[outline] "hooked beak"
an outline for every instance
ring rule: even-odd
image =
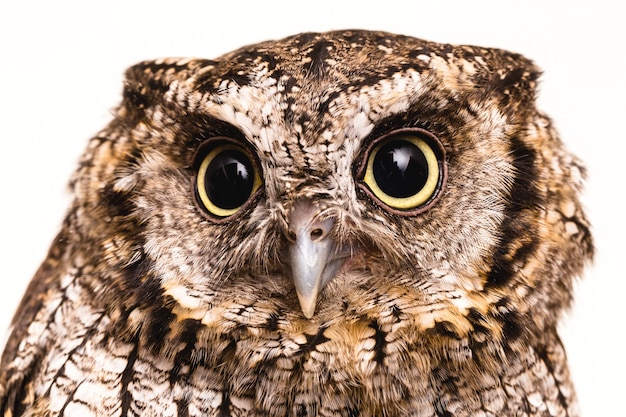
[[[345,258],[337,255],[337,248],[336,241],[329,235],[335,223],[333,218],[319,219],[319,209],[309,202],[301,202],[296,205],[289,218],[289,225],[291,238],[288,249],[289,263],[292,277],[303,314],[307,318],[311,318],[315,310],[318,294],[335,275],[344,262]]]

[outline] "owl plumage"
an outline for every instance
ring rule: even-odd
[[[578,199],[585,169],[564,148],[548,118],[534,106],[539,69],[522,56],[502,50],[441,44],[382,32],[342,31],[304,34],[242,48],[217,59],[169,59],[140,63],[127,71],[122,102],[110,124],[90,142],[70,183],[74,198],[60,232],[28,289],[13,321],[0,372],[0,411],[5,416],[577,416],[576,400],[556,325],[572,299],[572,284],[594,252],[588,224]]]

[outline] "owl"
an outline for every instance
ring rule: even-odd
[[[354,30],[298,35],[245,47],[216,59],[166,59],[140,63],[127,70],[122,101],[109,125],[90,141],[70,184],[73,200],[58,236],[29,286],[13,320],[0,369],[0,411],[3,416],[447,416],[578,416],[576,399],[556,325],[572,301],[572,284],[594,252],[590,229],[578,198],[585,172],[580,162],[565,150],[549,119],[535,105],[539,69],[523,56],[498,49],[442,44],[389,33]]]

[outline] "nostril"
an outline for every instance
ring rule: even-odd
[[[290,242],[296,242],[297,238],[297,236],[296,232],[290,229],[288,229],[285,234],[285,235]]]
[[[288,217],[283,232],[288,242],[295,243],[299,241],[320,244],[324,242],[332,233],[335,223],[335,218],[316,205],[311,202],[300,201],[294,207]]]
[[[327,238],[327,237],[334,225],[334,221],[331,217],[321,221],[316,221],[308,225],[309,235],[309,239],[313,242],[318,242],[322,240]]]
[[[324,231],[320,228],[314,228],[310,233],[310,237],[312,241],[315,241],[323,237],[324,233]]]

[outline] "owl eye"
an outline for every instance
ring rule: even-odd
[[[421,129],[405,129],[392,132],[382,137],[371,146],[367,156],[367,161],[362,170],[362,180],[365,185],[365,190],[374,198],[397,213],[404,214],[415,214],[425,209],[430,203],[435,201],[443,184],[445,173],[444,151],[436,137],[428,132]]]
[[[199,151],[199,164],[195,181],[196,197],[199,204],[205,211],[214,216],[224,218],[237,213],[255,194],[259,189],[262,183],[256,160],[246,148],[228,139],[213,139]]]

